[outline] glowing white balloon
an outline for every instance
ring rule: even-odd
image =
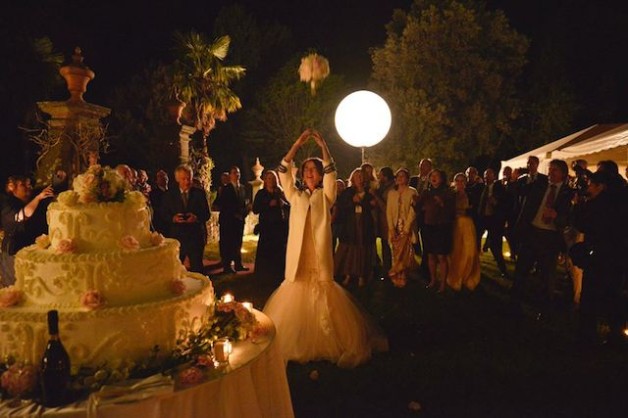
[[[387,134],[391,125],[391,112],[386,102],[378,95],[370,91],[362,90],[350,94],[343,99],[338,106],[335,115],[335,123],[337,131],[343,140],[354,147],[370,147],[380,142]]]

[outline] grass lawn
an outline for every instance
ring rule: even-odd
[[[500,278],[488,252],[482,256],[483,283],[473,292],[449,290],[442,295],[425,288],[423,279],[411,280],[405,289],[396,289],[387,281],[373,281],[364,289],[349,289],[379,322],[389,336],[390,348],[388,353],[376,354],[370,362],[354,369],[341,369],[327,362],[300,364],[289,363],[287,370],[296,417],[628,417],[628,351],[604,347],[579,349],[572,342],[574,316],[567,302],[547,320],[537,321],[532,314],[516,317],[510,313],[507,295],[508,282]],[[276,278],[257,277],[254,273],[211,276],[218,295],[229,290],[240,300],[251,300],[260,310],[277,283]],[[246,238],[243,259],[252,266],[256,241]],[[216,247],[209,244],[205,256],[214,263],[218,260]],[[565,300],[569,299],[569,284],[564,282]],[[311,379],[311,371],[318,371],[318,379]]]

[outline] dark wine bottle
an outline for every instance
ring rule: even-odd
[[[58,313],[55,309],[48,312],[48,322],[49,340],[42,357],[40,369],[41,375],[41,384],[42,396],[41,403],[47,407],[54,407],[63,405],[69,401],[70,373],[70,362],[69,357],[59,337]]]

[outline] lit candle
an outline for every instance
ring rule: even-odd
[[[216,341],[213,346],[214,350],[214,354],[215,360],[219,363],[229,363],[229,356],[232,351],[232,347],[231,343],[228,339],[224,338]]]
[[[233,295],[229,293],[225,293],[222,297],[222,302],[225,303],[233,302],[234,301],[234,297]]]
[[[253,304],[250,302],[243,302],[242,304],[244,308],[248,310],[249,312],[253,312]]]

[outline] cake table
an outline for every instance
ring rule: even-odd
[[[149,418],[239,418],[243,417],[252,418],[258,417],[271,418],[294,417],[285,368],[278,346],[274,343],[275,329],[271,319],[259,311],[254,311],[257,318],[269,332],[253,341],[249,340],[235,343],[225,373],[218,377],[193,386],[181,387],[162,387],[164,390],[138,392],[130,396],[115,397],[97,402],[84,400],[59,408],[45,408],[32,402],[23,403],[18,407],[11,407],[8,401],[0,403],[0,417],[113,418],[122,416]]]

